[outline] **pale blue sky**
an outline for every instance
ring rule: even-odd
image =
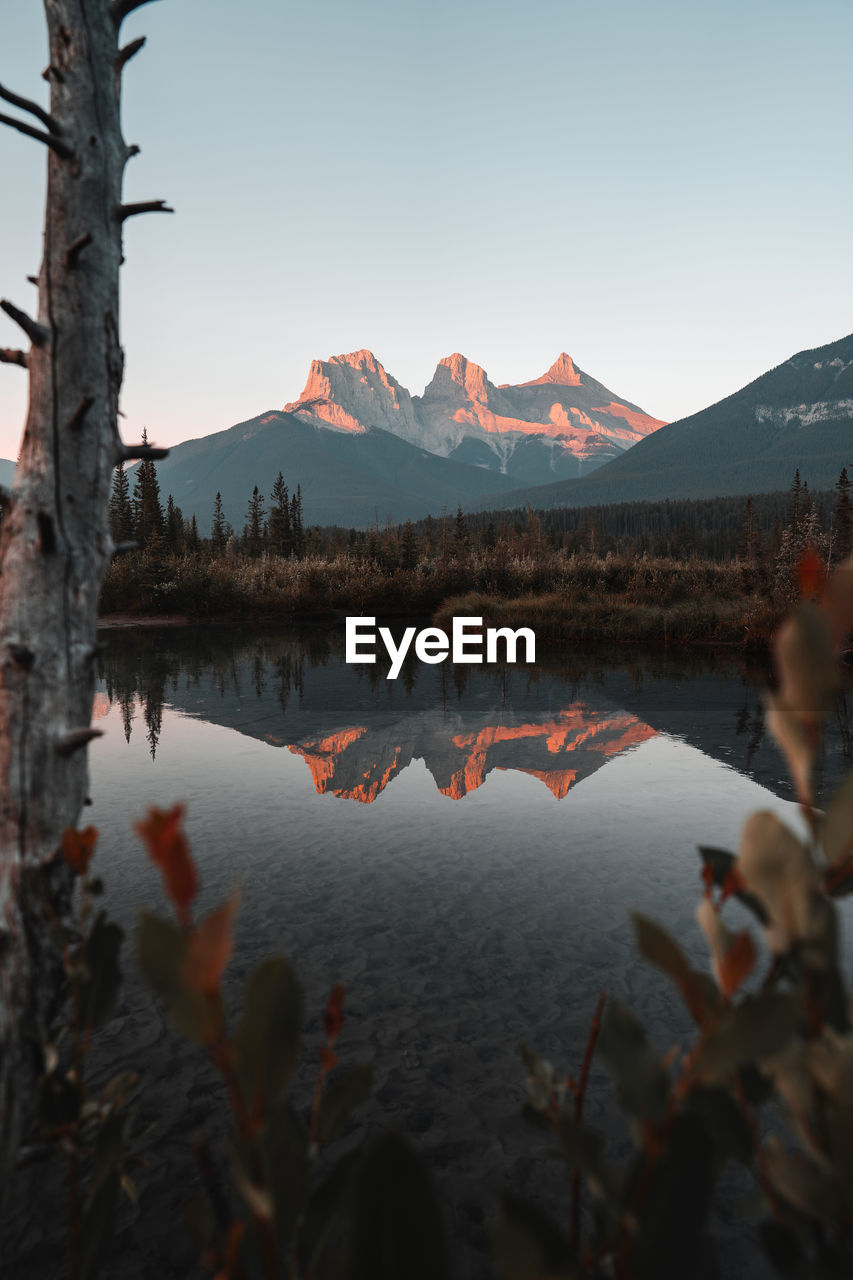
[[[128,198],[169,198],[177,215],[134,219],[126,231],[122,329],[127,355],[123,434],[168,443],[218,430],[299,395],[312,359],[367,346],[412,393],[421,392],[439,359],[457,349],[484,366],[495,383],[538,377],[564,348],[589,373],[656,416],[671,419],[702,408],[802,348],[820,345],[853,331],[853,263],[850,255],[853,4],[850,0],[645,0],[455,0],[161,0],[130,16],[123,37],[148,34],[148,46],[125,71],[125,135],[143,148],[127,172]],[[26,276],[38,267],[45,158],[38,145],[0,127],[0,295],[34,306]],[[0,0],[0,81],[46,101],[44,20],[39,0]],[[25,410],[25,373],[0,365],[0,456],[15,456]],[[14,326],[0,315],[0,345],[18,344]]]

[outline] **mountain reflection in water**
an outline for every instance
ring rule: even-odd
[[[286,749],[305,760],[318,793],[371,805],[414,760],[423,760],[441,794],[459,800],[479,788],[493,770],[513,770],[539,779],[558,800],[613,758],[661,733],[681,739],[786,797],[793,795],[776,748],[765,736],[759,686],[767,672],[729,655],[626,656],[562,655],[530,667],[426,666],[409,659],[397,681],[388,681],[386,667],[345,664],[341,635],[331,630],[246,634],[234,629],[156,628],[105,632],[93,718],[104,716],[118,703],[127,739],[142,731],[156,757],[165,707]],[[837,778],[851,751],[846,698],[839,698],[827,761],[828,778]]]

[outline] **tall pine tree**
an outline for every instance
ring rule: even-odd
[[[268,526],[268,535],[271,548],[274,554],[280,556],[289,556],[293,548],[288,488],[284,481],[283,474],[279,472],[271,492],[271,504]]]
[[[229,535],[228,525],[223,515],[221,492],[217,491],[215,499],[212,525],[211,530],[211,550],[214,555],[220,555],[224,552]]]
[[[116,544],[132,540],[134,536],[134,518],[130,495],[129,481],[124,469],[124,464],[121,460],[114,470],[112,495],[110,501],[110,522],[112,539]]]
[[[159,492],[159,484],[155,462],[150,459],[143,459],[138,463],[132,501],[134,528],[134,536],[142,548],[148,547],[152,541],[161,537],[163,533],[164,519]],[[147,429],[142,430],[142,444],[148,444]]]
[[[838,561],[844,559],[850,555],[853,538],[853,514],[851,514],[850,485],[846,466],[841,471],[836,487],[836,501],[834,517],[834,559]]]

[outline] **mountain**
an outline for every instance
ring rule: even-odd
[[[284,408],[302,420],[356,435],[376,426],[432,453],[512,477],[518,483],[536,484],[563,477],[579,477],[597,468],[663,425],[630,402],[624,401],[575,366],[570,356],[563,352],[544,375],[524,384],[493,384],[481,367],[457,352],[441,360],[422,396],[413,396],[388,373],[372,353],[365,349],[312,363],[303,394]]]
[[[618,458],[581,480],[518,490],[510,495],[497,491],[493,500],[479,504],[482,508],[532,505],[540,507],[573,506],[670,498],[697,498],[775,491],[789,488],[797,468],[812,489],[833,488],[843,467],[853,465],[853,333],[821,348],[800,352],[725,399],[693,415],[662,427]]]
[[[16,466],[16,462],[6,459],[0,459],[0,486],[7,487],[11,486]]]
[[[292,488],[301,485],[305,523],[363,526],[391,517],[395,521],[440,514],[445,507],[452,513],[460,503],[468,508],[497,485],[513,488],[512,479],[457,460],[436,456],[382,428],[307,420],[287,412],[270,411],[221,432],[175,446],[157,466],[161,495],[171,494],[185,516],[196,515],[203,536],[209,532],[216,492],[221,491],[224,517],[240,532],[245,522],[248,502],[255,484],[267,496],[279,470]]]

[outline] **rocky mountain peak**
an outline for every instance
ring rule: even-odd
[[[545,374],[538,378],[519,385],[526,386],[536,386],[552,384],[562,386],[582,386],[581,374],[574,365],[572,358],[566,352],[562,352],[557,358]]]
[[[439,362],[432,380],[424,390],[423,400],[438,399],[459,398],[461,394],[466,400],[486,406],[495,390],[482,367],[470,361],[460,353],[456,352],[444,358]]]
[[[354,352],[332,356],[327,361],[313,360],[301,397],[285,406],[285,411],[311,418],[327,426],[361,434],[369,427],[378,427],[395,432],[405,438],[410,438],[418,430],[409,392],[390,375],[369,349],[361,349]]]

